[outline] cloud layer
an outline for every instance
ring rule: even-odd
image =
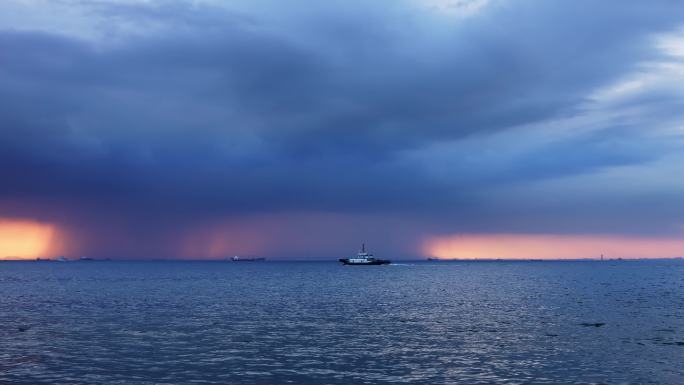
[[[233,1],[8,1],[0,5],[0,172],[0,216],[35,219],[71,229],[74,252],[143,256],[180,256],[193,254],[171,240],[196,236],[200,228],[229,240],[242,223],[253,236],[222,246],[221,251],[244,250],[289,256],[301,252],[292,242],[265,242],[287,232],[289,239],[304,239],[317,224],[330,223],[311,253],[329,253],[370,231],[392,252],[411,256],[423,236],[461,232],[496,233],[589,233],[663,235],[678,234],[684,218],[683,183],[676,177],[683,164],[684,7],[672,1],[625,2],[469,1],[309,2]],[[256,237],[270,247],[254,247]]]

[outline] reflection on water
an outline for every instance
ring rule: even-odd
[[[273,262],[246,264],[223,262],[94,262],[50,263],[0,262],[0,383],[122,383],[338,384],[551,383],[680,383],[684,377],[684,261],[625,261],[621,262],[439,262],[356,268],[331,263]]]

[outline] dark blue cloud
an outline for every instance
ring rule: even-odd
[[[586,209],[606,200],[602,194],[580,201],[570,195],[549,205],[534,199],[511,200],[518,194],[544,194],[543,183],[586,176],[612,169],[662,163],[676,168],[678,159],[662,161],[681,149],[668,137],[657,135],[664,120],[678,121],[679,94],[658,87],[618,105],[595,99],[596,92],[640,71],[643,63],[667,60],[654,42],[658,34],[674,33],[684,22],[684,8],[675,2],[600,2],[493,1],[472,15],[459,17],[408,2],[369,5],[353,2],[325,6],[297,3],[286,9],[271,3],[237,4],[232,9],[184,2],[139,4],[115,2],[66,2],[57,7],[80,11],[96,20],[83,34],[28,22],[21,28],[8,24],[0,32],[0,214],[33,217],[63,222],[116,218],[123,226],[137,224],[142,232],[168,234],[171,228],[226,217],[274,213],[323,212],[404,216],[449,231],[583,231],[591,221],[591,231],[635,231],[632,225],[620,225],[645,216],[634,196],[618,189],[606,211]],[[640,231],[670,231],[682,218],[662,212],[637,226]],[[663,191],[654,190],[638,199],[645,203]],[[671,196],[670,205],[680,207],[679,201]]]

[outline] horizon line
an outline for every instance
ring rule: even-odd
[[[98,258],[94,257],[86,260],[78,259],[68,259],[61,261],[56,258],[24,258],[11,256],[11,257],[0,258],[0,262],[166,262],[253,262],[257,263],[270,262],[340,262],[336,259],[294,259],[279,257],[266,258],[262,261],[233,261],[228,258],[117,258],[110,258],[112,257]],[[435,258],[431,259],[425,258],[404,258],[392,260],[399,262],[501,262],[544,262],[551,261],[555,262],[588,261],[604,262],[615,261],[643,261],[666,260],[684,260],[684,256],[679,256],[675,257],[655,257],[651,258],[637,257],[593,258]]]

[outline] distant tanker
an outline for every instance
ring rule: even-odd
[[[231,261],[236,262],[254,262],[265,261],[265,258],[261,257],[249,258],[244,258],[237,256],[235,256],[231,258]]]

